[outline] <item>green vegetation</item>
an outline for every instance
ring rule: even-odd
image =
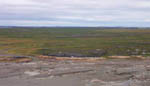
[[[86,55],[90,55],[89,51],[94,50],[102,50],[106,51],[104,55],[146,55],[146,56],[150,54],[150,30],[148,29],[108,29],[88,28],[42,28],[10,28],[0,29],[0,50],[7,50],[9,54],[10,53],[14,54],[31,55],[37,55],[53,53],[62,52],[66,52],[81,53]]]

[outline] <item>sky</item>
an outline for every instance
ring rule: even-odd
[[[133,27],[150,27],[150,0],[0,0],[0,26],[114,26]]]

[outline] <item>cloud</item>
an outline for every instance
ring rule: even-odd
[[[0,0],[0,25],[18,25],[16,26],[27,25],[34,26],[38,25],[51,26],[106,26],[148,26],[150,21],[150,1],[148,0],[12,0]]]

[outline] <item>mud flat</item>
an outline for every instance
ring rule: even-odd
[[[129,59],[106,59],[108,60],[102,59],[97,61],[71,60],[66,60],[50,59],[46,59],[48,60],[30,61],[32,62],[23,63],[1,62],[0,65],[0,86],[149,86],[150,84],[150,60]]]

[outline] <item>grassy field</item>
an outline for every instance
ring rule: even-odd
[[[52,53],[63,52],[77,53],[81,53],[85,55],[89,55],[94,54],[89,52],[90,51],[98,50],[102,50],[106,52],[102,55],[104,56],[113,55],[142,55],[149,56],[150,54],[150,29],[108,29],[88,28],[4,28],[6,29],[1,28],[0,31],[0,50],[3,51],[7,51],[7,53],[15,54],[30,55],[39,55]]]

